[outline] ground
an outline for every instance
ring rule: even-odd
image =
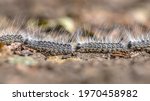
[[[150,70],[149,72],[150,66],[150,54],[146,53],[141,53],[134,57],[125,59],[126,58],[117,58],[113,59],[102,57],[102,55],[98,54],[90,53],[86,53],[82,54],[78,52],[76,56],[64,58],[66,56],[50,56],[46,61],[44,56],[40,53],[36,53],[31,56],[24,57],[24,56],[13,55],[9,56],[6,58],[1,58],[0,63],[0,79],[1,83],[149,83],[150,81],[149,76],[150,78]]]

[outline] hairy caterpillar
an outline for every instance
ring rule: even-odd
[[[125,47],[120,43],[103,43],[93,42],[89,42],[91,43],[78,44],[76,48],[77,53],[78,52],[79,52],[83,53],[81,52],[85,53],[83,52],[92,53],[109,53],[117,51],[125,51]]]
[[[0,43],[6,44],[10,44],[14,42],[18,42],[21,43],[26,46],[34,49],[46,55],[60,55],[71,54],[75,52],[86,53],[105,53],[103,54],[118,52],[124,52],[141,51],[145,51],[146,48],[150,47],[150,44],[149,33],[145,35],[141,34],[143,35],[138,34],[136,38],[133,34],[137,32],[134,32],[135,29],[131,31],[124,26],[114,26],[116,27],[111,27],[111,29],[108,28],[109,31],[108,32],[106,27],[104,32],[104,28],[98,29],[100,28],[96,28],[96,30],[92,31],[93,35],[87,36],[86,35],[88,32],[83,29],[79,29],[71,35],[64,34],[61,36],[62,35],[58,35],[64,32],[62,31],[58,31],[57,35],[55,34],[51,34],[49,38],[47,34],[46,36],[46,40],[42,38],[40,40],[39,35],[39,34],[31,33],[20,30],[10,32],[10,29],[8,32],[6,31],[3,32],[1,36],[0,34]],[[139,31],[139,33],[143,33],[141,32]]]
[[[67,54],[71,54],[73,52],[71,44],[67,43],[65,44],[59,43],[48,41],[43,41],[29,40],[27,39],[24,43],[26,46],[32,48],[41,52],[48,55],[58,55]]]
[[[60,36],[52,34],[53,35],[47,35],[46,38],[48,39],[44,39],[44,35],[41,34],[43,33],[32,33],[34,32],[30,33],[29,31],[25,32],[27,31],[18,30],[20,31],[14,31],[10,33],[10,29],[6,30],[0,33],[3,34],[0,37],[0,43],[7,44],[7,45],[15,42],[18,42],[26,46],[27,47],[34,49],[44,54],[45,55],[56,55],[71,54],[73,50],[72,51],[72,47],[68,42],[67,44],[67,40],[66,40]]]
[[[0,37],[0,42],[4,44],[10,44],[14,42],[18,42],[23,43],[23,39],[24,40],[22,36],[23,35],[4,35]]]
[[[140,51],[138,52],[142,51],[144,51],[148,50],[146,49],[150,47],[150,33],[148,28],[146,29],[144,28],[143,30],[143,27],[135,26],[133,27],[131,28],[133,29],[127,30],[126,29],[126,33],[128,37],[128,42],[127,46],[130,51],[134,52],[135,51]]]
[[[96,31],[92,31],[94,32],[92,37],[90,36],[86,38],[82,38],[84,39],[80,38],[82,37],[82,35],[86,34],[84,30],[80,31],[80,34],[79,32],[77,38],[78,42],[77,40],[78,43],[76,47],[76,51],[78,52],[85,53],[110,53],[118,51],[123,52],[127,51],[126,47],[123,41],[124,41],[123,37],[121,36],[122,35],[118,36],[118,32],[117,33],[115,32],[116,33],[112,32],[116,30],[117,29],[114,29],[108,33],[106,35],[105,31],[103,36],[103,33],[101,33],[105,30],[104,29],[98,29],[97,33]],[[117,34],[117,35],[113,35],[113,34]],[[102,32],[100,31],[102,30]]]

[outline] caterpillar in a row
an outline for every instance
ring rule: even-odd
[[[38,51],[47,55],[62,55],[71,54],[75,52],[86,53],[103,53],[122,52],[126,52],[143,51],[148,48],[150,47],[150,42],[149,33],[147,33],[144,37],[143,33],[142,35],[139,34],[138,38],[136,39],[133,34],[132,31],[127,31],[129,30],[124,27],[118,27],[111,30],[109,35],[103,35],[102,33],[93,35],[94,36],[87,37],[83,37],[84,35],[82,34],[85,34],[83,30],[80,30],[76,32],[67,39],[64,38],[65,42],[61,41],[61,39],[56,41],[54,40],[50,40],[54,38],[52,38],[49,40],[39,40],[33,37],[27,36],[22,34],[24,33],[20,32],[16,33],[18,34],[12,34],[6,33],[1,35],[0,38],[0,43],[6,44],[10,44],[16,42],[22,43],[22,44],[26,46],[34,49]],[[111,34],[114,34],[113,36],[115,36],[115,34],[114,33],[120,34],[120,33],[124,35],[117,40],[119,41],[113,41],[118,39],[113,38],[112,38]],[[126,38],[127,36],[126,41],[121,40]],[[120,32],[116,32],[119,30],[121,30]],[[141,35],[143,37],[140,37]],[[72,40],[74,39],[75,41]],[[102,34],[102,38],[101,36]]]

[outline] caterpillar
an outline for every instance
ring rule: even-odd
[[[127,48],[124,42],[124,39],[122,35],[118,36],[118,32],[117,35],[114,35],[112,34],[114,30],[110,31],[109,29],[110,33],[109,34],[106,28],[105,31],[106,30],[108,35],[107,36],[105,32],[103,36],[103,34],[104,33],[100,32],[101,28],[100,30],[97,31],[99,32],[94,31],[93,30],[94,34],[91,38],[91,36],[83,39],[81,39],[82,35],[87,34],[83,31],[85,30],[80,31],[80,35],[79,33],[77,39],[78,39],[76,49],[77,52],[86,53],[110,53],[118,51],[123,52],[127,51]],[[101,30],[103,31],[104,29]]]
[[[4,35],[0,37],[0,42],[4,44],[10,44],[14,42],[18,42],[22,43],[24,39],[23,39],[22,35]]]
[[[72,47],[71,44],[68,43],[64,41],[64,39],[59,36],[55,35],[54,34],[50,35],[50,36],[49,38],[47,34],[47,36],[49,40],[44,39],[44,35],[42,35],[42,34],[38,32],[39,33],[33,32],[35,33],[31,33],[28,31],[22,31],[22,30],[10,32],[12,31],[10,29],[6,29],[8,30],[3,31],[1,36],[0,37],[0,43],[8,45],[15,42],[18,42],[26,46],[27,47],[37,50],[39,52],[43,53],[45,55],[58,55],[71,54],[73,50],[72,51]]]
[[[115,26],[115,27],[108,31],[107,33],[102,30],[97,28],[99,33],[98,33],[95,31],[93,31],[93,35],[91,36],[86,36],[84,35],[88,32],[83,29],[79,28],[77,31],[70,35],[65,35],[66,38],[61,38],[65,36],[64,35],[62,36],[59,35],[53,36],[55,34],[50,35],[50,37],[46,40],[38,38],[38,34],[34,34],[33,36],[28,32],[26,32],[21,30],[17,31],[19,30],[10,33],[6,31],[2,33],[5,33],[1,35],[0,36],[0,43],[6,44],[10,44],[16,42],[18,42],[30,48],[37,50],[37,51],[42,53],[47,56],[52,55],[64,55],[71,54],[75,52],[84,53],[105,53],[103,54],[118,52],[129,52],[127,53],[138,51],[145,51],[149,46],[150,48],[150,42],[149,33],[148,33],[145,35],[140,35],[140,34],[136,37],[133,35],[132,35],[134,31],[133,30],[131,31],[124,26]],[[118,37],[118,34],[119,35],[121,36]],[[58,33],[60,33],[59,30]]]
[[[34,49],[48,55],[60,55],[65,54],[63,55],[67,54],[71,54],[73,52],[71,44],[67,43],[65,44],[59,43],[48,41],[43,41],[29,40],[27,39],[24,43],[26,46]]]
[[[137,51],[141,52],[142,51],[146,51],[148,47],[149,49],[150,45],[150,33],[149,29],[143,29],[145,30],[141,29],[144,27],[135,26],[131,28],[133,28],[134,29],[126,30],[126,34],[128,37],[128,42],[127,46],[129,50],[133,52]]]
[[[78,44],[76,48],[77,53],[78,52],[79,52],[83,53],[81,52],[85,53],[83,52],[92,53],[109,53],[117,51],[125,51],[126,50],[124,46],[120,43],[103,43],[93,42],[89,42],[91,43]]]

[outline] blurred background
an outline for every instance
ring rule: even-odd
[[[121,30],[118,26],[110,28],[105,29],[103,25],[107,24],[112,26],[116,24],[131,25],[135,26],[134,23],[149,26],[150,24],[150,0],[0,0],[0,31],[6,28],[11,26],[13,30],[19,27],[25,30],[27,28],[40,28],[40,34],[43,34],[42,31],[47,34],[48,34],[56,28],[56,33],[62,34],[63,32],[71,34],[80,26],[99,26],[102,28],[96,28],[91,31],[84,31],[90,35],[90,36],[94,34],[95,31],[99,31],[103,34],[114,35],[120,34],[125,30]],[[63,56],[53,57],[47,57],[47,59],[41,54],[30,49],[17,46],[13,44],[7,47],[2,44],[0,44],[0,83],[150,83],[150,64],[149,60],[150,54],[143,55],[143,53],[139,55],[135,54],[132,59],[124,59],[120,58],[114,59],[108,59],[100,54],[78,54],[74,57]],[[133,33],[140,33],[144,30],[140,30],[141,26],[134,29]],[[7,32],[14,32],[8,28]],[[26,54],[30,54],[31,52],[31,56],[26,57]],[[8,47],[12,47],[13,51],[11,51]],[[63,27],[63,31],[59,29]],[[16,28],[13,29],[12,26]],[[67,39],[65,35],[65,40]]]
[[[150,0],[0,0],[0,18],[1,20],[5,19],[6,21],[11,20],[17,19],[19,23],[20,21],[22,22],[29,23],[27,22],[37,23],[38,20],[38,25],[46,26],[50,24],[61,24],[66,25],[70,27],[69,30],[73,30],[75,26],[88,23],[89,24],[94,24],[98,25],[104,23],[119,23],[128,24],[136,22],[137,23],[149,25],[150,23]]]

